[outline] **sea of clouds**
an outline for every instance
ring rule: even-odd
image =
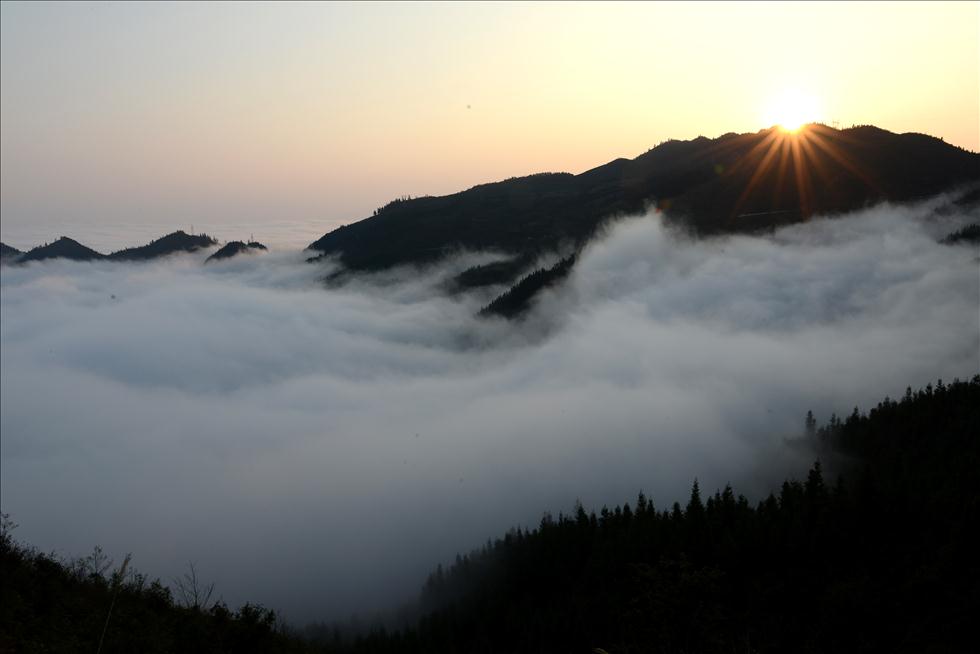
[[[531,313],[518,324],[474,317],[498,288],[453,297],[442,291],[449,276],[488,256],[467,255],[424,270],[403,269],[328,288],[321,281],[335,264],[307,265],[302,252],[282,250],[203,266],[204,252],[145,263],[49,261],[2,269],[0,291],[0,487],[3,509],[20,525],[16,537],[66,556],[85,555],[97,543],[117,558],[131,551],[137,568],[168,582],[192,563],[232,608],[248,600],[282,610],[294,622],[343,617],[412,598],[429,570],[517,525],[535,526],[544,511],[569,510],[577,498],[589,509],[633,499],[641,488],[661,508],[685,498],[695,476],[708,493],[729,483],[754,498],[811,463],[809,453],[786,443],[801,433],[804,413],[811,408],[820,421],[941,378],[970,377],[980,370],[980,279],[977,247],[939,245],[938,239],[978,216],[940,208],[942,199],[907,207],[881,206],[844,217],[814,220],[765,235],[696,240],[666,228],[658,214],[623,219],[584,251],[566,283],[542,294]]]

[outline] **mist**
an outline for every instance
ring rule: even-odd
[[[584,251],[566,283],[543,294],[529,315],[517,324],[474,316],[499,288],[450,298],[441,290],[448,277],[493,254],[464,254],[431,268],[390,271],[329,289],[320,280],[338,264],[306,265],[302,251],[280,251],[203,266],[207,251],[146,263],[48,261],[3,269],[0,332],[0,486],[3,508],[20,525],[16,537],[67,556],[84,555],[97,543],[118,559],[130,551],[139,570],[168,582],[192,563],[231,607],[250,601],[283,611],[292,622],[340,618],[412,599],[429,570],[517,525],[536,526],[544,511],[568,511],[577,498],[588,509],[632,500],[641,488],[660,509],[685,498],[695,476],[706,492],[729,484],[753,498],[811,464],[810,455],[787,442],[799,436],[807,409],[822,421],[941,378],[968,378],[980,370],[980,282],[977,247],[940,245],[938,239],[976,217],[938,209],[941,199],[912,206],[880,206],[847,216],[809,221],[765,235],[698,240],[666,227],[658,213],[623,219]]]

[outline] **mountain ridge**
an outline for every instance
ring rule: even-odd
[[[180,252],[191,252],[218,244],[217,240],[205,234],[190,235],[182,230],[177,230],[152,241],[148,245],[127,248],[111,253],[107,258],[117,261],[133,261],[148,260]]]
[[[127,248],[106,255],[86,246],[75,240],[66,236],[59,237],[56,241],[35,247],[25,253],[1,242],[0,254],[4,263],[18,264],[55,258],[60,258],[78,261],[107,260],[117,262],[147,261],[183,252],[192,252],[217,245],[219,241],[206,234],[191,235],[181,230],[177,230],[152,241],[146,245]]]
[[[76,261],[88,261],[105,259],[106,255],[98,252],[66,236],[62,236],[53,242],[36,247],[21,255],[15,262],[24,263],[32,261],[39,261],[54,258],[63,258]]]
[[[15,259],[23,255],[23,252],[15,248],[4,243],[0,242],[0,260]]]
[[[772,128],[744,134],[727,133],[714,139],[669,140],[632,159],[618,158],[575,175],[568,173],[541,173],[478,185],[451,195],[398,199],[380,208],[371,216],[329,232],[308,247],[325,255],[337,255],[344,266],[353,270],[370,270],[431,262],[456,249],[496,250],[529,258],[568,242],[581,246],[612,217],[653,207],[699,234],[755,231],[802,220],[814,215],[849,211],[883,201],[903,202],[931,196],[956,186],[980,181],[980,156],[926,135],[915,133],[896,134],[873,126],[861,126],[840,130],[814,123],[793,134]]]
[[[253,254],[262,251],[267,251],[267,247],[259,242],[253,241],[244,242],[242,241],[230,241],[208,257],[204,263],[208,263],[233,257],[239,254]]]

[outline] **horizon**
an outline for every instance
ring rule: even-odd
[[[85,226],[89,231],[84,236],[63,231],[73,225],[71,220],[53,224],[33,225],[19,225],[12,240],[0,233],[0,242],[25,251],[68,237],[106,255],[123,248],[140,246],[172,233],[184,231],[191,234],[208,234],[222,243],[238,240],[247,242],[255,229],[264,229],[269,245],[275,249],[296,250],[307,249],[312,242],[339,227],[372,217],[368,214],[349,221],[335,221],[328,224],[300,221],[264,220],[260,218],[250,223],[225,222],[213,219],[204,221],[197,230],[192,222],[183,226],[168,222],[145,223],[134,226],[126,221],[110,222]],[[714,140],[730,134],[747,135],[776,131],[800,132],[817,125],[840,131],[868,127],[890,131],[875,125],[865,124],[833,126],[817,119],[787,130],[777,123],[754,131],[738,133],[730,131],[712,136],[698,135],[688,139],[668,138],[647,149],[637,157],[670,142],[689,142],[704,138]],[[485,181],[464,189],[457,189],[444,195],[454,195],[475,187],[538,174],[565,173],[575,175],[583,174],[624,157],[617,157],[577,172],[558,170],[532,172],[524,175]],[[903,132],[909,134],[922,135],[945,141],[939,137],[921,132]],[[49,231],[51,227],[62,231],[55,235]],[[250,232],[249,238],[234,235]],[[950,143],[967,152],[978,153]],[[233,235],[226,238],[225,232]],[[431,196],[411,196],[415,198]]]
[[[665,140],[757,131],[785,119],[843,125],[871,124],[896,133],[921,132],[974,152],[980,149],[977,23],[980,16],[977,3],[723,4],[385,4],[197,5],[37,4],[2,3],[2,125],[0,187],[5,231],[25,232],[40,223],[98,228],[101,224],[254,225],[277,221],[309,225],[308,235],[366,217],[377,207],[399,196],[444,195],[483,183],[545,171],[580,172],[619,157],[632,158]]]

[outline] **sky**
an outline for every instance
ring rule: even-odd
[[[371,215],[373,209],[400,195],[448,194],[479,183],[542,171],[581,172],[620,156],[633,157],[667,139],[756,131],[782,119],[785,98],[805,98],[804,118],[845,126],[870,123],[895,132],[925,132],[972,151],[980,149],[978,3],[362,3],[1,3],[0,44],[0,204],[0,239],[24,249],[66,233],[99,248],[131,245],[190,224],[228,239],[250,234],[297,248],[339,225]],[[111,236],[127,230],[141,241],[120,243]]]
[[[571,511],[577,498],[589,510],[633,501],[642,489],[660,510],[686,498],[695,477],[706,494],[729,484],[755,501],[790,475],[800,478],[817,455],[799,443],[807,410],[822,423],[930,383],[975,375],[980,354],[976,246],[940,244],[939,239],[976,218],[939,199],[908,207],[883,205],[833,219],[816,219],[762,236],[693,239],[665,228],[662,214],[626,217],[582,252],[566,283],[544,294],[523,323],[477,319],[476,313],[501,287],[449,297],[442,290],[447,278],[491,255],[469,254],[424,269],[389,271],[328,290],[319,282],[330,270],[304,263],[302,252],[278,251],[205,265],[206,251],[137,263],[49,261],[6,267],[0,277],[0,499],[18,527],[14,537],[64,557],[84,556],[98,544],[118,562],[130,551],[137,570],[168,583],[191,563],[232,609],[249,600],[283,612],[294,625],[369,612],[415,597],[427,573],[516,526],[535,527],[545,512]]]

